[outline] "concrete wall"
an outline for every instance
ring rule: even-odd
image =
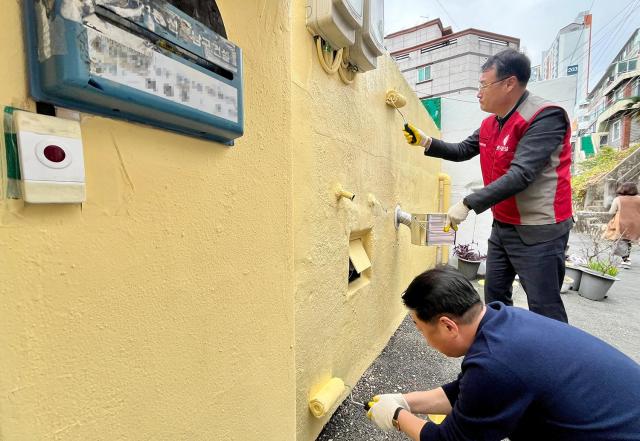
[[[436,211],[439,163],[404,143],[400,115],[383,103],[386,89],[395,87],[408,98],[404,114],[436,136],[435,127],[390,58],[381,57],[379,69],[360,76],[349,87],[319,68],[310,34],[305,30],[305,0],[286,2],[217,0],[230,39],[244,49],[245,133],[232,148],[140,125],[82,114],[88,200],[81,206],[24,205],[20,200],[0,200],[0,390],[0,438],[4,441],[59,440],[172,440],[305,441],[314,439],[327,419],[313,420],[307,409],[308,396],[331,376],[339,376],[352,385],[383,347],[405,313],[399,295],[414,275],[435,263],[435,249],[411,246],[408,228],[394,229],[392,212],[397,201],[409,212]],[[0,44],[0,59],[10,62],[0,72],[0,104],[35,110],[28,94],[19,2],[7,2],[0,17],[5,36]],[[348,240],[360,233],[372,260],[369,283],[355,291],[347,286]],[[355,201],[336,200],[332,190],[337,181],[356,194]]]
[[[394,207],[399,202],[405,211],[417,213],[437,212],[439,160],[424,157],[421,149],[407,145],[401,132],[403,123],[399,114],[384,103],[387,89],[396,89],[407,98],[408,104],[402,110],[406,117],[435,134],[438,130],[409,87],[392,59],[388,57],[378,57],[378,68],[357,77],[353,84],[345,85],[336,75],[328,76],[318,64],[313,43],[305,27],[304,0],[294,2],[292,30],[293,52],[292,87],[293,191],[296,322],[296,357],[298,440],[313,440],[329,418],[316,419],[310,414],[307,405],[308,397],[333,375],[353,385],[381,350],[405,314],[400,297],[412,277],[435,263],[435,249],[411,245],[409,229],[402,224],[397,232],[393,224]],[[372,263],[368,284],[357,289],[348,286],[349,238],[361,236]],[[333,191],[336,182],[355,194],[355,200],[336,200]],[[374,198],[381,205],[370,205]]]
[[[229,38],[244,49],[246,133],[232,148],[143,126],[89,115],[82,117],[88,200],[81,206],[30,206],[16,200],[1,200],[0,211],[0,384],[0,438],[4,441],[55,440],[292,440],[295,429],[294,320],[291,189],[290,86],[289,3],[218,0]],[[0,58],[6,62],[0,73],[0,104],[34,109],[28,97],[19,2],[4,3],[0,22],[7,35],[0,44]],[[268,46],[256,35],[270,35]]]

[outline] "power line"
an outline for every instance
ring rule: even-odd
[[[445,7],[441,4],[439,0],[436,0],[436,1],[440,7],[445,13],[449,18],[454,25],[458,28],[460,28],[460,26],[456,23],[452,17],[448,12]]]

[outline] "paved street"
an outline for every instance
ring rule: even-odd
[[[381,354],[368,369],[355,387],[353,395],[356,401],[365,401],[377,393],[406,392],[433,388],[454,379],[458,373],[461,359],[448,359],[427,346],[409,318],[403,322]],[[631,270],[621,270],[606,299],[600,302],[588,300],[571,291],[563,295],[570,323],[608,342],[640,363],[640,250],[634,246]],[[365,411],[347,399],[343,402],[318,438],[319,441],[405,440],[409,439],[396,432],[384,433],[371,424],[366,418]],[[579,234],[571,233],[569,254],[580,254],[579,250],[585,242]],[[526,297],[521,287],[514,289],[514,301],[516,306],[526,307]]]

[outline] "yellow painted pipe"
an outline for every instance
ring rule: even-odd
[[[335,191],[336,197],[337,199],[344,198],[348,199],[352,201],[355,198],[355,194],[351,192],[344,190],[343,187],[339,184],[338,183],[335,187]]]
[[[450,205],[451,187],[451,179],[449,175],[445,173],[438,173],[438,185],[439,193],[438,208],[440,213],[446,213],[449,209]],[[442,253],[442,246],[438,246],[436,254],[436,261],[438,264],[448,262],[448,253]],[[449,230],[445,227],[445,231]]]
[[[445,173],[439,173],[438,175],[439,187],[440,191],[439,198],[439,212],[443,213],[448,211],[450,205],[451,185],[451,179],[449,175]]]

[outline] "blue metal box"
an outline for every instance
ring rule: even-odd
[[[242,52],[240,48],[163,0],[24,0],[31,94],[36,100],[86,112],[130,120],[231,145],[243,132]]]

